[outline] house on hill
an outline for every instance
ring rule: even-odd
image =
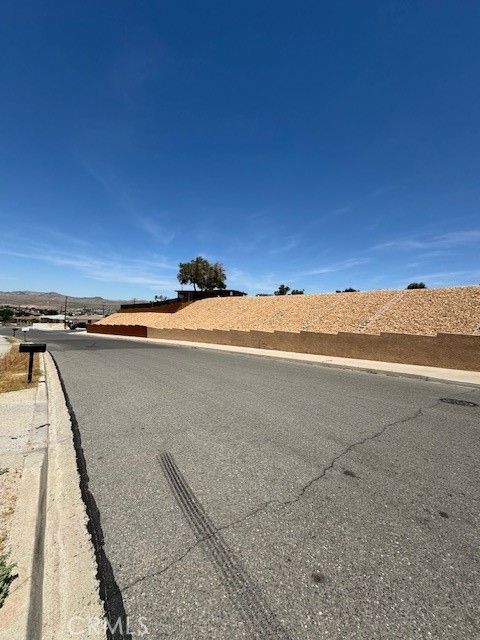
[[[246,296],[247,294],[241,291],[230,289],[218,289],[210,291],[186,290],[176,290],[177,296],[177,300],[184,302],[187,301],[191,302],[208,298],[219,297]]]
[[[130,312],[135,311],[139,312],[148,311],[156,311],[164,313],[174,313],[192,302],[209,298],[246,296],[246,292],[230,289],[218,289],[209,291],[203,290],[176,290],[177,296],[176,298],[158,301],[124,304],[120,308],[120,312]]]

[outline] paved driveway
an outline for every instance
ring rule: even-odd
[[[480,403],[479,389],[333,369],[288,361],[116,339],[51,332],[43,334],[58,364],[78,423],[91,494],[90,508],[104,535],[102,574],[113,615],[125,608],[133,634],[148,628],[148,638],[338,638],[479,638],[480,566],[478,551],[479,517],[480,408],[441,402],[444,397]]]

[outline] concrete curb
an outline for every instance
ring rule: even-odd
[[[281,351],[248,347],[241,347],[219,344],[155,338],[148,338],[102,334],[76,333],[80,337],[88,337],[145,342],[174,345],[183,347],[222,351],[244,355],[253,355],[259,357],[283,359],[308,364],[312,364],[332,368],[359,371],[372,374],[383,374],[389,376],[410,378],[445,384],[452,384],[476,388],[480,387],[480,372],[446,369],[416,365],[364,360]]]
[[[43,571],[44,565],[44,545],[46,510],[46,497],[48,458],[48,407],[45,375],[43,375],[38,384],[32,421],[29,436],[28,452],[25,457],[17,502],[9,539],[12,561],[16,563],[17,577],[12,584],[10,592],[0,613],[0,640],[36,640],[42,638]],[[45,362],[42,358],[40,361],[45,374]]]
[[[59,377],[51,355],[47,352],[45,360],[48,385],[48,404],[50,416],[49,443],[49,461],[46,503],[48,516],[46,523],[45,538],[46,549],[45,560],[43,609],[44,613],[43,640],[65,640],[72,638],[105,639],[104,609],[99,594],[99,583],[97,577],[97,566],[93,544],[87,529],[88,517],[82,497],[70,416]]]
[[[69,417],[69,426],[71,430],[68,435],[69,442],[73,439],[76,461],[77,477],[81,496],[83,500],[82,507],[88,519],[88,531],[95,553],[98,581],[95,587],[95,595],[99,585],[100,595],[104,608],[100,619],[98,611],[99,607],[97,596],[90,604],[90,610],[94,615],[88,620],[89,628],[79,633],[79,629],[76,625],[80,622],[85,622],[83,613],[74,620],[75,624],[75,637],[84,636],[105,638],[105,633],[109,640],[120,638],[131,638],[128,629],[128,617],[125,611],[121,592],[116,582],[110,562],[105,552],[104,539],[99,511],[94,497],[89,487],[89,481],[86,462],[83,451],[79,426],[59,369],[54,357],[49,355],[55,367],[57,375],[55,379],[60,385],[63,395],[61,399],[63,414],[66,407]],[[89,544],[89,553],[92,550]],[[89,595],[94,595],[92,590]],[[94,624],[90,625],[92,619]],[[87,598],[89,593],[87,588]]]

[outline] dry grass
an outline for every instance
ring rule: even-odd
[[[27,383],[27,378],[29,354],[23,353],[19,353],[18,348],[15,344],[9,352],[0,357],[0,393],[20,390],[36,386],[41,374],[39,355],[35,353],[33,372],[32,383]]]

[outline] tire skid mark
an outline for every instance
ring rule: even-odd
[[[203,550],[221,574],[225,588],[234,606],[240,615],[250,633],[251,637],[259,640],[269,638],[283,640],[289,640],[290,636],[282,626],[263,598],[257,586],[252,583],[241,563],[227,545],[206,513],[202,505],[196,497],[169,452],[163,452],[157,457],[174,496]]]

